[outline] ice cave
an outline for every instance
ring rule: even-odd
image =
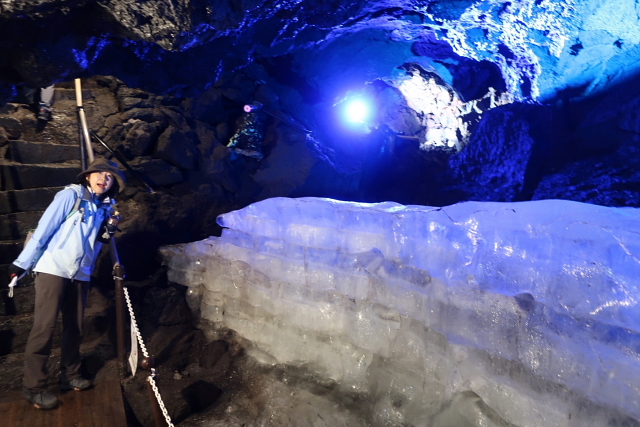
[[[640,4],[633,0],[383,0],[379,1],[181,0],[8,0],[0,2],[0,273],[2,279],[55,193],[74,180],[81,168],[78,118],[86,114],[94,152],[119,162],[130,183],[117,199],[122,219],[117,239],[134,326],[154,359],[166,417],[163,425],[149,402],[144,368],[116,379],[127,427],[179,426],[512,427],[640,427],[640,89],[637,58],[640,51]],[[35,289],[29,277],[14,289],[0,280],[0,417],[17,426],[25,345],[33,319]],[[83,369],[99,391],[124,368],[119,359],[112,261],[106,252],[99,258],[85,312]],[[50,381],[55,384],[60,336],[54,336]],[[42,115],[44,88],[54,88],[48,117]],[[60,414],[77,404],[64,400]]]

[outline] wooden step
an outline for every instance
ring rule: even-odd
[[[5,356],[14,353],[24,353],[28,337],[33,325],[33,313],[25,313],[27,314],[9,315],[3,316],[0,320],[0,335],[3,338],[0,343],[0,356]],[[56,345],[60,342],[61,326],[56,325],[55,334]],[[35,296],[35,292],[32,292],[32,296]]]
[[[10,163],[0,164],[0,191],[31,189],[45,187],[62,186],[76,182],[77,174],[81,172],[81,166],[79,161],[70,161],[70,162],[55,164],[33,164],[25,165],[17,163]]]
[[[72,391],[61,393],[56,387],[49,390],[57,395],[61,402],[58,408],[46,411],[35,408],[17,393],[7,398],[7,402],[0,403],[0,418],[4,427],[22,427],[26,426],[39,427],[127,427],[127,422],[119,379],[109,378],[97,382],[94,388],[80,392]]]
[[[19,255],[23,248],[24,240],[15,240],[13,241],[0,241],[0,264],[11,264]]]
[[[25,315],[33,313],[34,309],[35,299],[34,279],[32,275],[27,275],[22,278],[14,289],[13,297],[9,297],[9,274],[8,270],[13,259],[6,263],[0,264],[0,355],[2,355],[3,348],[12,347],[20,342],[20,338],[15,338],[20,335],[18,323],[15,325],[18,329],[6,328],[6,322],[16,315]]]
[[[13,297],[9,297],[9,293],[8,284],[9,280],[6,268],[0,268],[0,355],[8,354],[2,352],[7,348],[12,349],[22,344],[21,334],[22,329],[21,324],[17,321],[18,316],[29,315],[33,314],[35,303],[35,289],[32,275],[25,276],[13,290]],[[11,321],[12,325],[8,327],[6,321]],[[28,325],[28,330],[31,327],[32,319]],[[24,341],[26,344],[26,335]]]
[[[4,215],[17,212],[23,212],[42,211],[46,209],[49,205],[58,191],[62,190],[64,186],[59,187],[54,187],[32,188],[25,190],[20,190],[0,191],[0,215]]]
[[[27,276],[20,281],[18,286],[14,290],[14,296],[9,299],[7,295],[6,282],[1,283],[4,288],[0,290],[2,297],[0,304],[0,357],[10,354],[23,353],[33,324],[33,315],[35,303],[35,287],[32,276]],[[97,288],[93,288],[89,293],[83,320],[83,342],[88,345],[104,336],[108,331],[113,319],[111,300],[103,296]],[[52,344],[53,349],[59,348],[62,329],[62,320],[60,315],[55,328]]]
[[[35,229],[44,211],[32,211],[30,212],[20,212],[3,215],[0,215],[0,241],[23,239],[25,238],[29,230]]]
[[[21,190],[0,191],[0,215],[4,215],[19,212],[42,211],[46,209],[53,199],[56,193],[63,189],[63,186],[52,187],[48,186],[47,187],[31,189]]]
[[[70,160],[80,160],[80,149],[77,144],[71,145],[56,144],[43,142],[33,142],[18,140],[13,140],[9,142],[9,152],[12,160],[24,164],[43,164],[64,162]]]

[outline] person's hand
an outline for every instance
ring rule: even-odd
[[[116,229],[116,228],[111,226],[105,221],[101,227],[98,233],[97,237],[97,241],[101,242],[102,243],[108,244],[115,233]]]
[[[8,273],[11,279],[15,276],[20,277],[25,271],[26,270],[14,264],[10,264],[8,268]]]
[[[104,243],[109,243],[111,239],[114,235],[116,231],[120,231],[117,226],[120,219],[119,212],[115,210],[115,212],[104,220],[101,226],[97,237],[97,241]]]

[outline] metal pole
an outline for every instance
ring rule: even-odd
[[[78,115],[81,127],[81,131],[83,136],[84,142],[86,149],[87,158],[89,163],[93,162],[94,158],[94,155],[89,134],[83,105],[82,96],[81,79],[75,79],[75,87],[77,106]]]
[[[149,193],[154,193],[153,189],[145,180],[140,177],[139,173],[128,164],[123,156],[119,152],[115,151],[108,146],[94,131],[90,129],[89,131],[91,136],[92,136],[105,148],[120,161],[120,162],[132,175],[135,178],[146,188]]]
[[[86,150],[85,147],[84,139],[82,133],[82,128],[79,120],[78,122],[78,130],[80,154],[81,165],[81,169],[82,171],[86,170],[88,166],[87,161],[87,157],[85,153]]]
[[[126,375],[127,360],[125,346],[125,309],[123,283],[124,274],[124,267],[120,264],[114,237],[112,237],[110,241],[110,246],[111,258],[114,266],[113,271],[115,286],[116,329],[117,337],[117,352],[119,364],[119,368],[121,379],[124,379]]]

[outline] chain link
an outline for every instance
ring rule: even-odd
[[[144,357],[147,358],[149,357],[147,350],[141,335],[137,326],[137,322],[135,316],[130,299],[127,288],[123,286],[123,289],[128,308],[131,319],[131,326],[134,330]]]
[[[165,419],[167,423],[168,427],[175,427],[172,423],[171,419],[167,411],[156,384],[154,378],[153,378],[155,374],[148,376],[147,380],[151,385],[159,405]]]
[[[144,357],[147,358],[149,357],[145,344],[139,331],[127,288],[123,286],[124,294],[131,319],[131,325],[137,337],[138,342]],[[161,396],[158,388],[154,379],[156,375],[155,368],[151,368],[151,373],[147,379],[147,380],[151,385],[160,408],[167,423],[167,427],[174,427],[170,417]]]

